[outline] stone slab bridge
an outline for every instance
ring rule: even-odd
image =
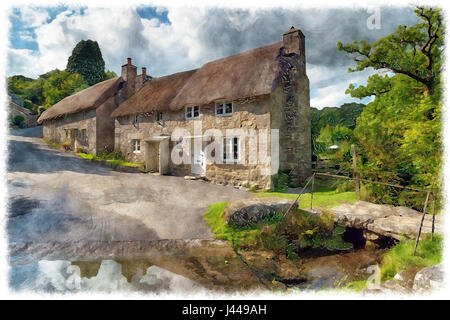
[[[391,205],[383,204],[376,204],[364,201],[358,201],[354,204],[346,203],[325,211],[333,214],[335,223],[344,226],[351,228],[359,229],[364,231],[364,237],[368,240],[375,240],[381,237],[389,237],[396,240],[407,239],[415,239],[419,230],[420,222],[422,218],[422,213],[406,207],[395,207]],[[425,217],[422,228],[421,240],[424,234],[431,233],[433,216],[428,213]],[[434,233],[443,235],[443,221],[440,215],[435,215]],[[323,211],[314,209],[310,212],[317,214]]]
[[[373,240],[384,236],[399,240],[404,238],[409,239],[415,239],[418,232],[422,217],[422,213],[409,208],[400,206],[396,207],[391,205],[381,204],[375,204],[363,201],[358,201],[354,204],[342,204],[327,211],[334,215],[334,219],[337,224],[357,229],[363,229],[366,240]],[[425,217],[422,229],[422,235],[432,233],[432,215],[428,213]],[[441,215],[435,215],[435,234],[443,234],[443,223]]]

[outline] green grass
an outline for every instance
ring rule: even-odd
[[[61,145],[57,143],[52,141],[51,139],[47,138],[43,138],[42,140],[47,144],[56,149],[61,149]]]
[[[83,158],[83,159],[90,160],[94,160],[95,158],[95,156],[91,154],[87,153],[76,153],[76,155],[77,155]]]
[[[239,246],[245,244],[249,245],[256,244],[257,239],[261,233],[261,229],[256,225],[245,227],[241,227],[229,226],[225,221],[222,216],[223,211],[225,207],[229,202],[221,202],[215,204],[209,205],[209,210],[204,214],[204,218],[207,224],[211,229],[216,239],[226,240],[230,242],[233,246]]]
[[[367,287],[367,280],[359,280],[357,281],[352,281],[346,284],[343,288],[343,289],[347,289],[351,291],[361,292],[363,289]]]
[[[394,247],[388,250],[383,256],[381,267],[381,273],[383,281],[391,279],[400,271],[416,268],[423,268],[440,263],[442,258],[442,248],[443,244],[442,237],[435,235],[433,241],[431,241],[431,235],[427,234],[424,239],[419,242],[415,256],[412,255],[414,250],[415,241],[414,239],[401,241]]]
[[[321,189],[314,193],[313,198],[313,208],[319,207],[324,209],[328,209],[341,204],[345,202],[353,204],[357,201],[355,192],[338,192],[334,190],[325,189]],[[298,194],[292,194],[277,192],[263,192],[255,194],[255,197],[276,197],[288,199],[292,199],[293,200],[297,198]],[[299,209],[307,209],[310,207],[311,195],[310,193],[306,193],[301,195],[299,199]]]
[[[343,241],[343,232],[346,229],[339,226],[335,227],[331,216],[326,214],[319,216],[313,216],[300,209],[292,210],[291,214],[284,218],[280,213],[271,218],[267,218],[253,225],[242,227],[228,225],[223,218],[223,211],[228,202],[221,202],[209,206],[209,210],[204,214],[204,218],[207,224],[211,229],[216,239],[226,240],[230,242],[232,246],[238,249],[242,248],[265,249],[270,250],[278,254],[285,254],[289,258],[296,258],[295,250],[301,248],[317,248],[326,249],[332,251],[343,251],[350,250],[353,246],[349,243]]]
[[[118,165],[122,166],[133,167],[138,167],[141,165],[140,164],[128,162],[118,159],[108,159],[104,157],[99,156],[95,156],[89,153],[77,153],[75,154],[87,160],[97,161],[101,161],[103,160],[109,163],[114,166],[118,166]]]
[[[115,165],[125,166],[130,167],[139,167],[140,165],[140,164],[128,162],[122,161],[124,160],[109,159],[107,160],[105,160],[109,163]]]

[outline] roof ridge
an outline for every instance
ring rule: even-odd
[[[220,62],[227,59],[241,56],[253,54],[259,51],[261,51],[270,47],[282,44],[282,41],[280,41],[271,44],[255,48],[244,51],[231,55],[221,58],[207,62],[202,65],[202,67],[208,64],[217,63],[215,62]]]

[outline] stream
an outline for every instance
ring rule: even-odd
[[[203,241],[193,244],[185,241],[181,243],[158,244],[161,248],[149,250],[142,244],[129,244],[140,249],[131,255],[122,256],[118,254],[111,254],[110,248],[119,246],[115,243],[96,244],[97,259],[89,255],[89,249],[83,253],[83,249],[71,251],[71,258],[59,251],[57,245],[53,254],[46,253],[40,246],[15,251],[10,257],[9,285],[12,290],[18,291],[58,293],[93,292],[115,293],[119,292],[164,294],[216,292],[231,293],[265,290],[280,290],[284,291],[288,288],[295,288],[299,290],[318,290],[344,286],[349,281],[368,279],[367,268],[379,261],[382,249],[364,248],[345,253],[315,252],[305,252],[297,262],[274,256],[270,252],[258,251],[250,251],[237,254],[226,242],[214,241]]]

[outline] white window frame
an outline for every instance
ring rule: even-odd
[[[161,111],[157,111],[156,114],[156,121],[159,122],[163,120],[163,112]]]
[[[133,126],[136,126],[138,123],[138,116],[136,113],[135,115],[131,115],[131,122]]]
[[[132,149],[133,153],[140,153],[141,151],[141,146],[140,139],[132,139],[131,141]]]
[[[239,136],[233,136],[229,137],[223,137],[222,163],[239,163],[241,159],[241,140]],[[237,157],[235,160],[233,151],[234,145],[234,139],[237,139]],[[232,159],[226,159],[225,154],[225,150],[228,150],[229,153],[232,157]]]
[[[216,102],[215,107],[215,116],[232,116],[234,112],[234,105],[232,101],[219,101],[221,102]],[[228,104],[231,104],[231,113],[229,112],[227,113],[225,112],[227,103]],[[217,112],[219,108],[222,108],[223,112],[221,114]]]
[[[185,107],[185,118],[186,120],[197,119],[200,117],[200,107],[198,106],[189,106]],[[197,108],[198,108],[198,116],[194,116],[194,109]],[[190,109],[191,116],[189,118],[188,113]]]

